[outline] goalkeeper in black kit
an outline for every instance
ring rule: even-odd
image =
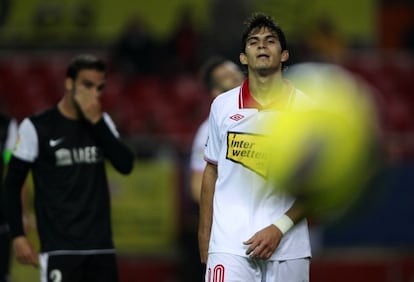
[[[104,62],[92,55],[83,54],[74,57],[68,66],[64,83],[65,93],[57,105],[23,120],[19,127],[19,137],[11,159],[5,181],[6,214],[12,237],[14,252],[18,261],[24,264],[40,266],[41,281],[48,281],[52,282],[65,281],[77,282],[86,281],[114,282],[119,281],[116,258],[112,237],[110,207],[110,197],[104,160],[109,160],[113,167],[123,174],[128,174],[133,170],[134,154],[128,146],[122,142],[110,115],[102,111],[100,100],[106,81],[106,66]],[[33,176],[35,209],[40,246],[39,255],[25,235],[22,220],[22,208],[20,190],[30,170]]]

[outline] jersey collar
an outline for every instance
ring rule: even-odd
[[[249,84],[248,79],[245,79],[241,87],[240,86],[239,99],[239,107],[240,109],[249,108],[253,108],[260,109],[261,107],[261,105],[254,99],[250,93],[249,88]]]
[[[260,110],[272,109],[277,110],[289,110],[291,107],[293,103],[294,97],[294,88],[292,84],[288,81],[285,80],[286,83],[288,83],[289,89],[287,104],[281,105],[274,103],[269,105],[263,106],[256,101],[251,94],[249,90],[249,84],[248,79],[245,79],[241,87],[240,86],[239,99],[239,108],[242,109],[254,108]]]

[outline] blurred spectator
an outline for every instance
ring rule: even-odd
[[[408,26],[404,34],[403,41],[404,49],[414,54],[414,21],[412,24]]]
[[[57,27],[61,26],[64,19],[64,15],[65,11],[63,3],[58,2],[54,1],[43,1],[37,5],[37,6],[34,10],[33,18],[32,18],[34,29],[35,27],[34,33],[35,37],[34,42],[42,43],[43,44],[47,44],[51,41],[56,42],[62,35],[62,31]]]
[[[77,3],[73,8],[71,15],[71,21],[75,28],[76,28],[75,33],[74,39],[84,44],[93,41],[95,36],[94,31],[94,27],[96,20],[96,10],[92,3],[86,2]]]
[[[321,16],[317,21],[315,25],[304,35],[304,46],[307,53],[308,59],[336,63],[341,63],[345,58],[347,52],[347,48],[345,40],[342,35],[337,28],[334,22],[330,17],[326,16]]]
[[[6,24],[10,8],[10,0],[0,0],[0,27],[1,27]]]
[[[227,58],[235,62],[239,62],[240,44],[240,36],[242,29],[241,27],[244,21],[249,14],[254,1],[244,0],[209,0],[210,14],[209,16],[211,20],[205,44],[203,44],[203,52],[208,56],[215,54],[221,54]]]
[[[73,19],[75,26],[81,29],[84,28],[90,28],[93,23],[94,23],[96,15],[95,14],[95,10],[93,6],[89,3],[87,2],[82,2],[84,3],[79,3],[74,7],[73,14]]]
[[[124,30],[114,45],[111,56],[112,56],[112,63],[115,69],[123,73],[124,75],[133,77],[137,75],[152,73],[156,70],[156,53],[157,45],[144,21],[139,16],[135,15],[128,22]]]
[[[36,27],[43,28],[54,26],[58,24],[60,24],[63,19],[63,9],[62,4],[57,3],[53,2],[54,3],[45,2],[43,3],[38,5],[37,9],[35,9],[35,12],[33,20]]]
[[[189,7],[183,7],[178,17],[179,21],[176,27],[171,34],[170,38],[167,39],[166,45],[167,51],[170,55],[170,61],[175,69],[182,72],[189,72],[191,73],[195,71],[197,66],[198,52],[198,42],[200,37],[195,27]]]

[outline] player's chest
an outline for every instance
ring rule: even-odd
[[[226,129],[223,133],[222,138],[222,148],[221,153],[227,161],[225,165],[232,166],[240,166],[248,169],[263,177],[267,176],[267,161],[269,154],[268,150],[269,142],[268,134],[267,130],[269,123],[273,122],[273,120],[277,118],[277,114],[273,111],[263,111],[251,110],[249,111],[243,111],[239,112],[240,119],[236,122],[227,122]]]
[[[279,113],[275,111],[265,110],[267,111],[259,111],[256,109],[244,109],[234,112],[231,112],[223,117],[222,124],[222,128],[221,132],[223,133],[222,137],[225,138],[228,132],[243,132],[247,134],[255,134],[266,135],[267,131],[268,125],[276,121]]]
[[[39,137],[39,159],[48,163],[58,166],[65,166],[81,164],[92,164],[100,162],[103,160],[102,152],[96,141],[90,133],[86,131],[74,128],[63,130],[62,129],[52,130]]]

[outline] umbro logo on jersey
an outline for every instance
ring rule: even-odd
[[[64,139],[62,136],[61,138],[55,139],[50,139],[49,142],[50,147],[54,147],[60,144]]]
[[[238,121],[244,118],[244,116],[240,114],[234,114],[236,115],[230,116],[230,119],[237,121]]]

